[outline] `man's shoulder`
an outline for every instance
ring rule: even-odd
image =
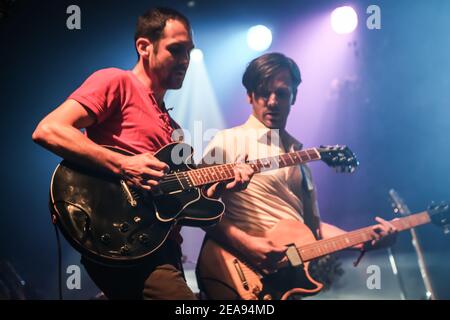
[[[129,71],[114,67],[111,67],[107,68],[103,68],[96,71],[92,74],[92,76],[103,77],[107,79],[127,78],[128,76],[128,72]]]

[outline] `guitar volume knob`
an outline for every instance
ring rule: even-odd
[[[138,224],[139,223],[140,223],[142,219],[138,216],[135,216],[133,219],[134,222]]]
[[[125,245],[121,247],[120,250],[121,254],[125,255],[126,254],[129,252],[129,247],[126,245]]]
[[[129,229],[129,224],[125,222],[123,223],[121,223],[119,227],[119,230],[124,233],[128,231]]]
[[[139,235],[139,237],[138,237],[140,242],[144,244],[148,243],[149,242],[149,238],[147,234],[143,233],[144,234]]]

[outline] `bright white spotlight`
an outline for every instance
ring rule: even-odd
[[[257,51],[263,51],[269,48],[271,44],[272,40],[272,34],[270,30],[270,29],[265,26],[261,25],[257,25],[252,27],[248,30],[247,37],[247,43],[250,48]]]
[[[358,23],[358,19],[357,15],[355,11],[352,7],[348,6],[344,6],[335,9],[331,14],[331,24],[334,31],[339,34],[347,34],[353,32],[356,28]]]
[[[190,53],[190,57],[193,61],[198,62],[203,60],[203,54],[201,50],[197,48],[194,48]]]

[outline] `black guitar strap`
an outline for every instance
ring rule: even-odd
[[[316,238],[317,240],[321,239],[320,228],[320,216],[318,208],[314,185],[312,181],[311,173],[309,169],[306,165],[300,165],[301,172],[302,176],[301,199],[303,203],[304,214],[303,217],[304,222],[310,229]]]

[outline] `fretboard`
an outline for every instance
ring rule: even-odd
[[[247,163],[254,171],[256,173],[300,164],[321,159],[319,151],[315,148],[311,148],[303,150],[292,152],[270,157],[249,161]],[[198,169],[183,172],[182,178],[186,180],[185,183],[192,187],[196,187],[213,183],[229,180],[234,178],[234,167],[238,164],[234,163],[232,164],[228,164],[209,166]]]
[[[309,245],[306,245],[298,248],[299,254],[304,262],[329,254],[361,244],[372,240],[371,231],[374,226],[372,226],[363,228],[334,237],[328,239],[320,240]],[[408,216],[391,222],[399,232],[421,225],[431,222],[428,212],[423,212]]]

